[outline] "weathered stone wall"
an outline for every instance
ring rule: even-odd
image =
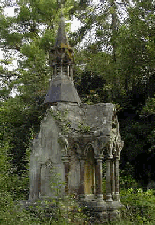
[[[46,116],[42,122],[40,127],[40,131],[37,137],[34,139],[33,144],[33,150],[30,159],[30,199],[34,199],[40,196],[41,197],[47,196],[47,197],[52,195],[50,186],[51,186],[52,177],[51,174],[51,170],[52,168],[55,172],[60,174],[60,177],[63,182],[64,180],[64,166],[61,160],[61,148],[58,142],[58,136],[60,132],[60,129],[56,123],[56,122],[50,113],[49,111]],[[39,186],[38,188],[36,187]]]
[[[103,150],[104,146],[110,141],[120,137],[119,133],[118,120],[116,122],[114,105],[110,103],[102,103],[94,105],[67,103],[59,103],[55,106],[52,106],[47,112],[47,114],[40,126],[40,131],[37,137],[33,141],[33,149],[30,160],[30,199],[35,199],[39,197],[48,197],[56,194],[51,189],[51,183],[54,172],[59,175],[60,180],[58,185],[62,187],[62,194],[64,194],[64,189],[62,184],[60,183],[65,182],[65,170],[64,163],[61,157],[69,154],[69,162],[68,185],[70,192],[78,194],[80,186],[80,156],[86,153],[89,144],[94,145],[92,154],[96,157],[100,154],[99,149]],[[93,176],[95,168],[94,161],[89,159],[89,156],[85,164],[85,192],[89,194],[93,193],[94,180]],[[76,139],[77,136],[77,147],[68,143],[68,137]]]

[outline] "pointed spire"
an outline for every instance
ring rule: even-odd
[[[74,62],[73,51],[71,47],[69,46],[65,30],[65,20],[62,14],[61,16],[57,36],[55,43],[55,47],[51,49],[51,55],[50,53],[51,61],[51,65],[53,68],[53,74],[50,87],[47,94],[45,98],[45,104],[47,104],[51,105],[57,102],[67,102],[80,104],[81,102],[80,97],[79,99],[78,93],[74,85],[73,78],[73,66]]]
[[[59,25],[57,36],[55,44],[55,47],[62,48],[67,48],[69,49],[70,47],[68,43],[68,41],[65,30],[65,18],[63,12],[63,4],[64,4],[62,0],[61,1],[61,15]]]
[[[65,30],[65,19],[63,15],[62,10],[61,11],[61,16],[59,24],[59,26],[56,39],[55,41],[55,45],[54,47],[55,51],[63,49],[65,50],[66,59],[68,58],[69,61],[72,61],[72,63],[74,62],[73,51],[68,42],[68,41]],[[62,55],[63,50],[61,53],[61,57]],[[60,57],[60,54],[59,55]]]
[[[62,48],[69,48],[68,40],[67,39],[65,29],[65,19],[63,15],[61,15],[61,17],[58,30],[57,36],[55,44],[55,47]]]

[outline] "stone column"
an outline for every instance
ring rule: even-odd
[[[111,160],[111,179],[112,193],[112,197],[114,201],[115,198],[115,161],[114,160],[115,159]]]
[[[34,199],[38,199],[39,197],[41,184],[40,177],[40,170],[37,170],[37,173],[35,174],[34,187]]]
[[[54,65],[53,70],[53,74],[55,78],[57,71],[56,65]]]
[[[71,65],[70,69],[71,77],[72,82],[73,80],[73,67]]]
[[[69,166],[69,161],[68,156],[63,156],[62,159],[64,164],[65,170],[65,192],[67,196],[68,193],[68,180]]]
[[[106,200],[107,202],[111,202],[112,200],[112,194],[111,179],[111,162],[112,158],[110,156],[106,161]]]
[[[95,178],[96,194],[97,198],[99,198],[103,200],[102,187],[102,157],[98,157],[97,159],[96,157],[95,173]]]
[[[85,159],[82,157],[80,160],[80,183],[79,192],[80,198],[84,198],[84,193],[85,195],[84,190],[84,173]]]
[[[116,178],[115,185],[115,195],[116,201],[120,201],[119,186],[119,156],[116,156],[115,167],[115,180]]]
[[[34,162],[32,166],[31,164],[32,167],[30,168],[32,168],[30,176],[30,194],[29,199],[34,200],[38,199],[40,197],[41,187],[41,166],[36,160],[35,164]],[[30,162],[32,163],[31,160]]]
[[[60,73],[62,77],[63,74],[63,70],[62,61],[61,63],[61,67],[59,68],[61,68]]]

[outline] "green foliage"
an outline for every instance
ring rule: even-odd
[[[133,179],[134,175],[134,168],[128,161],[124,169],[122,170],[120,170],[120,190],[125,190],[131,188],[135,189],[139,187],[139,184],[135,181],[137,180]]]
[[[20,170],[25,170],[27,162],[26,161],[26,149],[29,147],[31,138],[31,132],[33,129],[34,133],[38,131],[39,124],[43,114],[44,109],[43,107],[41,111],[41,106],[36,105],[35,107],[27,105],[23,98],[19,96],[16,96],[16,98],[9,98],[7,102],[6,100],[2,105],[0,109],[0,133],[1,141],[7,141],[8,145],[9,145],[8,150],[8,155],[12,156],[11,157],[11,160],[13,164],[12,167],[14,168],[13,171],[15,173],[21,174]]]
[[[83,101],[89,104],[111,101],[120,105],[120,111],[131,108],[137,115],[140,111],[140,104],[136,107],[131,100],[132,93],[142,93],[145,99],[146,86],[145,84],[151,75],[153,75],[154,55],[154,29],[150,19],[154,18],[153,11],[153,3],[146,4],[135,1],[135,7],[130,6],[130,4],[125,1],[128,7],[126,9],[129,17],[127,20],[120,23],[118,13],[121,7],[114,1],[109,1],[96,5],[89,5],[89,1],[76,1],[68,0],[63,3],[63,10],[67,19],[74,13],[83,23],[76,36],[80,41],[85,35],[90,33],[88,37],[92,36],[92,29],[93,27],[94,40],[88,38],[87,44],[82,51],[79,48],[75,55],[75,60],[77,64],[75,74],[75,83],[81,96]],[[14,121],[18,116],[22,123],[22,118],[25,123],[24,118],[31,120],[26,127],[26,135],[23,135],[24,143],[26,137],[26,144],[23,145],[20,138],[19,145],[15,144],[17,149],[22,149],[22,154],[27,144],[30,136],[29,129],[39,126],[42,111],[43,98],[47,91],[51,74],[51,69],[49,65],[49,53],[50,49],[54,44],[60,13],[60,2],[51,0],[45,1],[33,1],[29,0],[25,1],[20,0],[15,9],[15,17],[6,16],[2,9],[0,24],[1,30],[0,34],[1,38],[1,46],[5,51],[6,59],[1,64],[3,86],[1,93],[3,99],[7,100],[12,89],[17,90],[20,96],[21,108],[24,108],[23,117],[20,117],[20,110],[11,117]],[[126,122],[125,134],[125,141],[127,152],[135,152],[139,153],[143,148],[146,142],[142,140],[140,144],[138,135],[133,132],[134,126],[130,129],[128,125],[132,120]],[[14,57],[14,53],[17,53],[18,63],[18,68],[11,72],[4,70],[4,62],[8,62]],[[13,133],[21,132],[25,129],[19,129],[11,122]],[[19,98],[11,99],[8,100],[8,104],[19,102]],[[137,127],[142,127],[136,132],[141,132],[145,127],[138,123]],[[135,145],[135,150],[130,144],[132,140]],[[151,101],[148,107],[151,114]],[[4,134],[10,137],[9,130]],[[148,133],[144,131],[145,139],[146,140]],[[16,153],[15,147],[13,147],[11,151]],[[9,115],[7,120],[5,116],[6,124],[9,120]],[[9,75],[12,79],[7,79]],[[73,37],[70,37],[74,43]],[[8,50],[14,50],[12,53]],[[31,114],[35,114],[34,118]],[[3,10],[6,5],[4,4]]]
[[[154,41],[155,37],[154,28],[154,1],[142,1],[134,0],[134,7],[127,1],[123,1],[128,16],[125,20],[119,21],[119,12],[123,3],[118,5],[116,1],[103,1],[95,6],[89,4],[89,1],[77,1],[69,0],[63,2],[63,12],[68,20],[73,15],[80,19],[82,26],[77,32],[69,36],[73,46],[86,38],[84,49],[77,48],[75,55],[75,61],[77,65],[75,68],[75,84],[83,101],[89,104],[104,102],[113,102],[119,104],[119,116],[120,120],[121,134],[125,142],[125,146],[121,156],[128,161],[134,161],[136,156],[140,153],[154,150],[155,141],[154,120],[149,121],[149,116],[154,114],[154,81],[155,47]],[[43,212],[40,219],[34,214],[18,210],[13,201],[14,199],[27,198],[28,188],[27,167],[28,161],[26,155],[31,141],[39,129],[40,120],[44,117],[45,107],[43,106],[44,98],[48,88],[51,75],[51,69],[49,65],[49,53],[50,49],[54,44],[60,13],[60,2],[55,0],[21,0],[19,1],[4,1],[1,3],[0,16],[0,46],[4,51],[4,59],[0,61],[0,80],[1,84],[0,97],[1,98],[0,107],[0,216],[2,224],[46,224],[55,223],[66,224],[73,221],[62,218],[64,214],[69,217],[67,213],[61,214],[61,219],[57,221],[46,220]],[[120,185],[123,189],[122,196],[122,201],[127,209],[122,210],[122,220],[118,224],[154,224],[154,192],[141,192],[137,189],[137,183],[133,180],[131,175],[135,171],[129,164],[121,173]],[[70,123],[61,115],[55,115],[55,118],[60,122],[64,123],[63,132],[65,133],[70,131]],[[11,17],[4,14],[5,10],[8,6],[15,6],[15,16]],[[90,127],[80,123],[79,128],[83,133],[90,132]],[[9,67],[16,58],[18,62],[17,68],[10,71]],[[17,91],[17,96],[13,98],[9,95],[13,91]],[[63,205],[61,210],[67,208]],[[74,215],[71,210],[70,216]],[[105,181],[103,186],[105,191]],[[133,189],[125,190],[132,187]],[[64,205],[68,203],[61,203]]]
[[[8,178],[8,171],[9,165],[7,159],[7,153],[8,147],[8,143],[2,144],[2,142],[0,142],[0,190],[4,191],[5,190],[7,189],[7,182],[6,182]]]
[[[91,127],[87,125],[82,122],[78,125],[78,127],[80,132],[83,133],[90,133]]]
[[[34,214],[33,216],[29,213],[23,210],[18,206],[17,206],[8,192],[0,192],[0,223],[6,225],[20,225],[21,223],[25,225],[32,224],[32,225],[39,224],[40,222],[40,221]]]
[[[28,175],[28,170],[23,172],[21,176],[16,173],[16,167],[13,167],[10,163],[12,160],[12,158],[10,154],[9,153],[9,142],[6,141],[5,143],[1,144],[0,149],[0,190],[8,195],[14,200],[16,200],[20,198],[22,199],[26,199],[28,196],[28,186],[29,182]]]
[[[57,122],[61,129],[62,134],[64,134],[64,135],[70,132],[70,128],[71,126],[70,122],[68,118],[68,110],[60,111],[55,112],[54,110],[50,109],[50,113],[55,120]]]
[[[76,222],[82,224],[86,220],[85,216],[81,213],[81,209],[76,201],[75,202],[74,196],[66,197],[66,199],[61,199],[59,194],[60,188],[61,190],[63,184],[60,180],[59,174],[53,175],[51,185],[52,191],[56,192],[58,198],[54,199],[37,202],[34,206],[29,206],[29,209],[26,210],[21,206],[25,203],[20,203],[20,199],[24,199],[25,193],[20,192],[27,186],[27,180],[28,174],[22,177],[15,174],[11,173],[12,167],[11,169],[9,162],[7,165],[7,159],[8,161],[7,155],[8,145],[7,143],[2,147],[1,145],[0,152],[0,211],[0,223],[6,225],[25,224],[23,225],[34,224],[47,224],[68,224],[68,223],[72,224]],[[28,196],[25,197],[28,198]]]
[[[148,98],[145,104],[145,105],[142,110],[142,115],[145,114],[143,115],[147,115],[154,114],[155,112],[155,98]]]
[[[121,225],[128,224],[136,224],[134,225],[143,224],[148,224],[153,225],[155,222],[155,208],[154,204],[155,198],[155,191],[153,190],[143,191],[132,177],[130,173],[133,169],[131,165],[128,165],[128,167],[129,171],[126,170],[126,174],[125,175],[125,171],[121,171],[120,182],[120,192],[121,202],[123,205],[120,212],[120,219],[117,221],[109,223],[112,224],[123,224]]]
[[[154,191],[150,190],[146,192],[142,192],[144,191],[140,188],[135,190],[132,188],[130,188],[126,190],[121,192],[121,199],[122,205],[123,203],[125,207],[122,211],[122,219],[125,221],[130,221],[131,224],[154,224],[155,220],[155,216],[154,209],[155,211],[154,205],[155,195]]]

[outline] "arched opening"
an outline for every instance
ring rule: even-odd
[[[40,190],[41,194],[42,197],[51,196],[51,176],[52,162],[49,160],[48,160],[43,164],[41,165],[40,172],[40,178],[41,186]]]
[[[85,162],[84,183],[84,191],[86,195],[93,194],[94,194],[95,190],[95,167],[94,154],[94,150],[91,145],[89,148],[88,146]]]
[[[79,154],[80,152],[78,144],[75,143],[73,146],[71,153],[70,160],[70,170],[68,175],[69,183],[69,189],[70,193],[75,194],[75,196],[77,196],[80,183],[80,154]]]

